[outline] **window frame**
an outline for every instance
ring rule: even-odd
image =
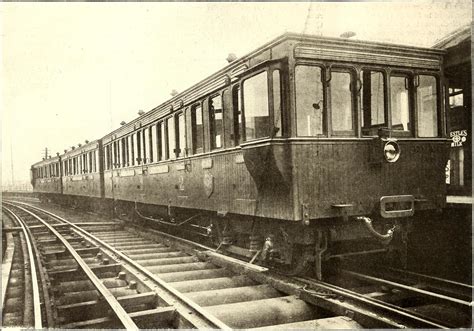
[[[273,70],[280,70],[280,94],[281,116],[281,137],[285,136],[286,132],[285,122],[286,124],[286,102],[283,91],[285,90],[284,84],[285,68],[281,61],[270,62],[266,61],[243,77],[237,85],[240,87],[240,102],[242,115],[241,122],[241,127],[233,130],[239,132],[239,137],[238,141],[239,145],[264,139],[273,138],[275,135],[271,132],[267,132],[267,135],[260,137],[251,139],[247,139],[246,124],[246,120],[244,84],[246,81],[264,72],[267,72],[267,97],[268,107],[269,127],[271,127],[270,131],[273,131],[275,127],[275,121],[273,99]],[[235,85],[232,85],[232,98],[234,97],[233,92]],[[237,122],[234,118],[234,124]]]
[[[294,100],[295,109],[294,110],[294,137],[311,138],[326,138],[330,136],[329,129],[331,123],[329,116],[329,104],[328,100],[329,96],[328,91],[328,79],[329,67],[325,63],[313,61],[297,61],[294,65],[293,69],[294,73],[293,85],[295,93]],[[321,76],[323,88],[323,93],[322,108],[323,106],[322,115],[323,133],[313,136],[299,136],[297,133],[298,111],[296,108],[296,66],[300,65],[302,66],[319,67],[321,70]]]
[[[361,66],[360,69],[360,75],[365,71],[377,72],[382,74],[384,86],[383,92],[384,100],[384,114],[385,120],[384,124],[379,127],[383,127],[390,128],[389,121],[390,105],[390,101],[388,96],[389,92],[388,86],[389,82],[389,78],[390,76],[388,71],[387,73],[387,68],[383,67],[375,66]],[[363,135],[363,127],[362,123],[364,115],[364,101],[362,97],[363,95],[363,90],[364,86],[362,78],[361,80],[361,88],[359,93],[360,99],[360,113],[359,111],[360,119],[358,122],[360,129],[361,137],[372,137],[377,136],[377,134],[373,135]]]
[[[180,109],[180,110],[174,113],[175,138],[176,142],[176,148],[175,146],[176,152],[175,151],[176,156],[176,159],[187,157],[187,142],[186,121],[186,116],[185,109]],[[179,126],[179,122],[181,115],[182,117],[184,122],[184,126],[183,128],[184,134],[183,138],[184,142],[184,146],[182,150],[181,147],[181,139],[180,134],[181,136],[181,131]]]
[[[175,151],[176,147],[176,132],[175,127],[176,123],[174,116],[174,114],[164,117],[163,120],[164,124],[165,122],[165,130],[166,136],[165,134],[166,142],[166,160],[173,160],[177,159]],[[168,123],[170,119],[174,119],[173,120],[172,126],[174,130],[174,133],[173,137],[171,137],[174,142],[174,146],[173,150],[171,149],[170,140],[169,123]]]
[[[224,106],[223,89],[217,92],[209,95],[207,99],[207,105],[208,103],[207,110],[208,114],[207,119],[208,119],[209,137],[209,148],[211,152],[214,151],[224,149],[225,144],[224,143],[225,136],[224,119],[225,121],[224,114]],[[222,123],[221,142],[220,147],[216,147],[215,134],[213,134],[213,126],[215,132],[215,121],[211,125],[211,102],[216,96],[220,98],[222,109]],[[204,128],[204,122],[203,125]]]
[[[415,137],[419,139],[429,139],[440,138],[445,135],[443,129],[444,124],[442,110],[443,112],[442,104],[443,100],[441,83],[441,78],[439,74],[435,72],[423,71],[416,71],[413,77],[414,85],[413,83],[414,95],[414,105],[415,129]],[[419,134],[419,129],[418,125],[419,121],[418,113],[419,115],[418,104],[418,98],[419,76],[421,75],[434,77],[436,81],[437,95],[436,101],[437,121],[437,135],[433,137],[421,137]],[[449,101],[448,106],[449,108]]]
[[[402,70],[394,69],[388,71],[388,83],[387,87],[388,89],[388,99],[389,109],[388,126],[393,137],[404,137],[409,138],[416,137],[416,130],[417,126],[416,119],[416,108],[414,94],[415,87],[414,86],[414,72],[409,70]],[[410,125],[408,131],[400,130],[393,129],[392,95],[391,90],[392,90],[391,81],[391,77],[408,77],[408,108]]]
[[[357,103],[358,98],[357,83],[358,78],[356,67],[349,65],[339,65],[330,64],[328,67],[329,78],[325,76],[327,84],[325,86],[327,91],[328,119],[328,136],[358,138],[358,134],[360,125]],[[334,130],[333,125],[333,119],[332,90],[332,73],[345,73],[350,75],[350,83],[349,90],[351,98],[351,104],[352,122],[353,130]]]
[[[203,101],[201,100],[199,101],[191,104],[190,108],[191,116],[191,123],[192,155],[204,154],[205,139],[205,136],[204,131],[205,133],[204,118],[204,108]],[[196,147],[196,141],[197,133],[196,126],[197,118],[195,114],[195,110],[199,107],[200,108],[201,116],[201,122],[202,122],[201,126],[202,136],[201,143],[201,147]]]

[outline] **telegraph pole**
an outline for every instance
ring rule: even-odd
[[[14,185],[14,170],[13,159],[13,155],[12,142],[10,141],[11,157],[11,172],[12,188]]]

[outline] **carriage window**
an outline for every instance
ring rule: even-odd
[[[417,92],[418,132],[419,137],[438,137],[438,120],[437,97],[437,81],[434,76],[420,75],[419,78],[419,85],[417,88]]]
[[[157,135],[160,139],[160,143],[158,147],[159,151],[159,160],[165,160],[166,158],[166,141],[165,130],[163,122],[160,122],[158,125],[158,130]]]
[[[210,131],[211,145],[211,149],[217,149],[222,147],[223,129],[223,112],[222,99],[220,95],[210,98],[209,105],[209,117]]]
[[[88,162],[89,164],[88,159],[88,154],[86,151],[83,155],[83,164],[82,162],[83,168],[83,173],[88,173],[89,171]]]
[[[112,144],[112,169],[116,168],[116,144],[114,141]]]
[[[192,132],[193,154],[202,153],[203,151],[203,128],[202,109],[200,104],[198,105],[194,105],[191,109]]]
[[[186,133],[185,118],[184,113],[180,113],[178,116],[178,128],[177,126],[178,132],[178,139],[179,157],[184,157],[186,153]]]
[[[124,138],[125,140],[125,145],[126,161],[126,165],[127,167],[131,165],[131,149],[130,140],[130,136],[128,136]]]
[[[154,125],[150,127],[150,131],[151,135],[150,140],[150,154],[151,162],[154,162],[158,161],[158,144],[157,133],[157,129],[156,125]]]
[[[174,117],[171,117],[167,119],[167,124],[168,142],[168,146],[167,155],[169,159],[173,159],[176,158],[175,150],[176,148],[175,130]]]
[[[354,126],[352,105],[351,74],[348,72],[332,72],[331,75],[330,87],[331,93],[331,106],[332,128],[334,132],[341,131],[354,131]]]
[[[123,138],[121,140],[121,163],[122,167],[125,167],[127,164],[127,157],[126,144],[126,140],[127,139]]]
[[[410,122],[409,103],[408,76],[391,76],[390,79],[391,115],[392,119],[392,129],[406,132],[410,131]]]
[[[449,107],[453,108],[457,107],[461,107],[464,105],[463,90],[459,88],[449,88]]]
[[[148,138],[149,140],[148,133],[148,128],[146,128],[142,130],[142,139],[143,153],[142,160],[144,164],[148,163],[148,156],[149,158],[148,151],[148,147],[149,143]]]
[[[268,95],[267,72],[265,71],[244,81],[243,87],[244,103],[245,133],[245,140],[249,140],[269,136],[269,114]]]
[[[134,165],[135,165],[136,159],[136,150],[135,135],[133,132],[130,136],[130,141],[131,147],[130,145],[131,153],[131,164]]]
[[[116,168],[120,168],[121,166],[121,161],[120,140],[116,141],[116,152],[115,150],[116,156]]]
[[[234,127],[233,138],[234,144],[235,146],[239,145],[240,138],[243,136],[242,133],[243,128],[242,125],[242,118],[241,95],[241,91],[240,87],[237,85],[233,88],[232,92],[233,112],[234,110],[233,119]]]
[[[281,127],[282,119],[281,104],[280,71],[275,69],[273,72],[272,85],[273,83],[273,97],[274,119],[274,136],[282,136],[282,125]]]
[[[385,126],[387,126],[385,117],[384,98],[384,77],[382,72],[364,70],[361,75],[362,77],[362,82],[361,97],[363,106],[362,109],[363,113],[362,120],[362,134],[365,135],[372,136],[377,135],[378,128]]]
[[[146,159],[147,163],[149,163],[153,162],[153,146],[152,131],[152,127],[149,127],[145,129],[144,135],[144,140],[146,140],[146,153],[147,157]]]
[[[129,166],[133,165],[133,157],[132,153],[133,149],[132,136],[130,135],[126,137],[127,158],[127,166]]]
[[[299,66],[301,65],[295,67],[296,95],[297,127],[297,136],[315,136],[323,134],[323,103],[323,88],[321,68],[313,66]]]
[[[142,139],[141,134],[142,136],[141,131],[137,131],[136,136],[136,147],[135,152],[137,163],[138,165],[142,164],[142,149],[142,142],[141,144]]]

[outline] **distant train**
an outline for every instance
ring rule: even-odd
[[[31,169],[33,189],[44,198],[61,203],[90,209],[109,208],[118,217],[131,221],[143,220],[180,233],[191,233],[217,245],[223,250],[255,260],[282,265],[296,273],[312,270],[321,279],[324,262],[348,256],[387,252],[403,263],[406,259],[408,230],[415,217],[443,208],[445,204],[445,168],[448,158],[443,91],[442,50],[294,34],[284,34],[249,54],[231,62],[223,69],[157,107],[99,139],[34,164]]]

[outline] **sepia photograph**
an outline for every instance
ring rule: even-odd
[[[363,1],[296,2],[0,2],[0,57],[2,292],[1,329],[256,329],[260,330],[393,329],[472,329],[473,299],[472,258],[472,4],[471,0]]]

